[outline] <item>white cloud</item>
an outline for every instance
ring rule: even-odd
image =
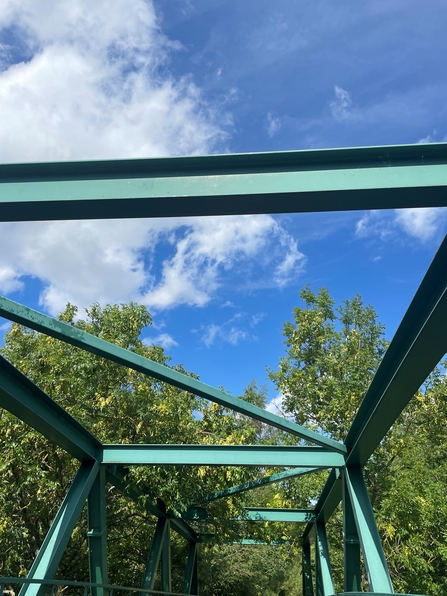
[[[239,288],[256,270],[256,280],[265,277],[267,283],[281,287],[298,277],[304,266],[305,258],[297,249],[296,242],[270,215],[236,217],[109,221],[4,223],[0,225],[0,290],[7,293],[22,289],[24,275],[39,278],[45,286],[39,298],[41,306],[54,315],[60,312],[68,301],[85,308],[93,302],[125,302],[132,300],[145,304],[151,309],[160,310],[181,305],[203,306],[213,299],[227,276],[240,273]],[[171,252],[162,263],[161,272],[157,273],[153,265],[155,251],[167,244],[171,246]]]
[[[267,404],[265,408],[268,412],[278,415],[282,416],[282,417],[286,418],[285,413],[284,415],[283,404],[284,397],[282,394],[278,394],[278,395],[272,398]]]
[[[391,212],[371,211],[365,214],[356,224],[356,236],[361,238],[373,236],[377,236],[382,240],[396,239],[403,232],[407,235],[417,239],[422,242],[426,242],[437,237],[445,228],[447,221],[447,209],[443,208],[413,208],[396,210]]]
[[[159,31],[152,4],[143,0],[118,0],[111,4],[103,0],[92,3],[85,0],[74,0],[70,3],[24,0],[17,2],[7,1],[0,15],[0,27],[15,26],[21,33],[21,40],[27,43],[32,56],[29,61],[11,65],[0,74],[0,161],[19,161],[109,157],[126,157],[202,153],[209,151],[223,136],[218,116],[204,103],[196,86],[188,79],[175,80],[171,77],[160,78],[156,67],[168,57],[174,46]]]
[[[281,122],[280,118],[274,118],[271,113],[267,113],[267,120],[266,127],[268,136],[271,138],[281,129]]]
[[[244,313],[236,313],[231,319],[219,325],[215,324],[211,324],[202,328],[203,333],[200,340],[208,347],[218,342],[223,343],[227,343],[235,345],[243,341],[256,341],[257,337],[245,327],[245,321],[248,316]],[[262,313],[251,315],[248,325],[252,328],[260,322],[264,316]]]
[[[396,211],[396,222],[404,229],[406,233],[424,242],[427,241],[434,236],[445,222],[447,213],[444,209],[430,208],[419,208],[417,209],[404,209]]]
[[[153,345],[151,344],[159,345],[167,350],[173,347],[178,346],[178,344],[170,334],[166,333],[162,333],[157,336],[153,338],[146,338],[142,341],[147,345]]]
[[[3,266],[0,266],[0,292],[7,294],[21,289],[23,288],[23,283],[18,279],[19,275],[12,267],[7,265]]]
[[[231,116],[207,104],[190,78],[177,79],[167,74],[161,75],[160,64],[165,63],[178,46],[161,33],[152,3],[146,0],[118,0],[114,2],[78,0],[67,3],[38,0],[3,0],[0,16],[0,29],[9,27],[27,48],[29,60],[11,65],[14,47],[7,48],[0,72],[0,161],[61,160],[209,153],[222,145]],[[0,224],[0,290],[9,293],[22,289],[28,275],[41,280],[44,288],[40,296],[41,306],[52,314],[60,313],[68,300],[84,308],[92,303],[138,301],[158,310],[180,305],[203,306],[212,299],[230,271],[260,269],[260,275],[280,287],[295,279],[302,270],[305,260],[294,239],[270,215],[177,220],[101,221]],[[170,246],[160,271],[153,267],[154,251],[161,246]]]
[[[352,114],[351,110],[352,106],[352,100],[349,92],[338,86],[335,86],[334,89],[335,95],[335,99],[329,103],[330,109],[333,116],[337,121],[342,121],[348,119]]]

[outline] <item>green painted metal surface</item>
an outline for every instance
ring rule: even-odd
[[[447,204],[445,195],[447,152],[445,144],[434,144],[327,150],[298,151],[277,153],[88,162],[29,164],[5,164],[0,167],[0,219],[6,221],[143,217],[167,217],[253,213],[308,212],[341,210],[441,206]]]
[[[369,497],[361,470],[357,467],[345,468],[344,475],[359,538],[361,545],[370,588],[371,591],[380,592],[387,594],[394,593],[392,584],[378,531]]]
[[[19,418],[39,432],[48,439],[65,450],[80,461],[99,459],[101,450],[101,443],[69,414],[0,355],[0,406]]]
[[[317,596],[333,596],[334,592],[334,587],[332,577],[332,572],[326,533],[325,524],[321,522],[317,522],[315,525],[315,540],[316,562],[317,571],[316,574],[316,590]]]
[[[302,588],[303,596],[313,596],[314,592],[313,587],[312,575],[311,556],[311,550],[309,541],[303,543],[302,548]]]
[[[344,465],[344,455],[332,451],[328,451],[320,447],[295,447],[271,445],[177,445],[168,444],[156,445],[152,444],[146,445],[139,444],[135,445],[103,445],[102,464],[148,465],[203,465],[216,466],[220,465],[231,466],[286,466],[326,468],[331,467],[340,467]]]
[[[88,506],[87,511],[89,559],[90,582],[97,584],[108,584],[107,534],[106,515],[106,476],[104,466],[101,466],[88,496]],[[94,588],[92,591],[92,596],[107,596],[103,588]]]
[[[333,468],[313,511],[247,508],[247,517],[255,520],[308,522],[303,537],[303,594],[313,596],[310,539],[315,538],[317,596],[332,596],[333,590],[325,524],[342,499],[344,516],[345,594],[360,595],[360,544],[371,590],[376,596],[394,593],[361,469],[420,385],[447,351],[447,336],[441,332],[447,319],[447,238],[442,244],[408,310],[368,390],[344,444],[335,441],[193,379],[4,298],[0,298],[0,315],[36,330],[190,392],[296,436],[320,447],[196,445],[103,445],[66,412],[8,362],[0,358],[0,405],[83,462],[20,592],[36,596],[44,580],[50,582],[84,503],[88,496],[89,554],[93,595],[102,596],[108,588],[105,513],[105,479],[138,503],[146,489],[132,486],[126,478],[126,465],[226,465],[290,467],[294,468],[209,494],[208,502],[324,468]],[[0,164],[0,221],[263,213],[436,206],[447,206],[447,144],[423,145],[199,157],[44,164]],[[170,590],[169,527],[188,540],[189,552],[182,593],[198,593],[197,542],[202,539],[186,522],[145,499],[146,510],[159,518],[143,584],[152,585],[161,558],[162,588]]]
[[[146,590],[153,590],[164,544],[169,525],[166,518],[159,518],[156,527],[145,570],[141,587]]]
[[[347,463],[364,465],[406,405],[447,351],[447,334],[443,332],[447,318],[447,236],[437,252],[393,339],[363,400],[361,406],[345,441],[349,452]]]
[[[305,468],[303,469],[295,469],[289,470],[279,473],[268,475],[261,478],[238,485],[212,493],[204,499],[209,502],[246,491],[255,489],[266,485],[280,482],[317,471],[320,468]]]
[[[343,526],[344,568],[344,590],[347,592],[357,591],[361,589],[361,572],[360,549],[360,542],[353,510],[346,483],[345,475],[343,470],[342,474],[343,490]]]
[[[52,579],[55,573],[86,500],[96,478],[99,468],[99,462],[90,463],[84,462],[81,466],[50,528],[35,560],[28,574],[28,578],[37,580]],[[35,596],[43,592],[40,584],[26,584],[20,591],[20,596]]]
[[[136,354],[41,313],[0,296],[0,315],[8,319],[73,345],[149,376],[200,396],[264,423],[275,427],[300,437],[313,443],[327,447],[341,453],[347,452],[345,446],[295,423],[270,413],[263,409],[208,385],[179,372]]]
[[[198,575],[197,543],[193,542],[190,542],[189,545],[187,565],[186,566],[182,588],[182,594],[198,594],[198,582],[197,573]]]
[[[254,521],[285,522],[303,523],[315,521],[315,516],[312,510],[300,509],[270,508],[258,508],[250,507],[245,509],[245,518]]]

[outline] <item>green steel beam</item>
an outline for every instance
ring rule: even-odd
[[[281,482],[288,479],[318,471],[320,468],[307,468],[303,469],[294,469],[270,475],[238,485],[212,493],[206,496],[204,501],[209,502],[263,486],[274,483]]]
[[[345,441],[348,450],[347,463],[364,465],[398,416],[447,350],[447,337],[443,331],[447,317],[447,236],[442,243],[402,321],[364,398]],[[328,520],[342,499],[342,480],[336,480],[334,471],[329,477],[315,509],[318,519]],[[304,538],[309,535],[311,528],[310,524],[305,530]]]
[[[66,450],[69,454],[81,461],[100,458],[102,444],[95,437],[60,406],[5,359],[0,356],[0,406],[41,433],[47,439]]]
[[[230,542],[232,544],[237,544],[251,546],[251,545],[255,546],[286,545],[290,544],[290,541],[282,539],[275,540],[271,540],[270,542],[254,539],[243,539],[239,540]]]
[[[348,464],[364,465],[368,459],[412,397],[447,351],[447,335],[444,330],[447,319],[447,236],[439,248],[392,341],[364,398],[345,441],[349,454],[347,460]]]
[[[169,523],[166,518],[158,518],[154,536],[148,558],[141,587],[144,590],[153,590],[159,565],[163,547],[165,542],[165,538]],[[140,593],[140,596],[144,596],[144,593]]]
[[[96,584],[108,584],[107,536],[106,513],[106,471],[103,465],[101,466],[88,496],[88,508],[87,512],[89,557],[90,582]],[[104,588],[92,588],[92,596],[107,596],[105,592]]]
[[[87,333],[81,330],[17,303],[4,297],[0,296],[0,315],[8,319],[110,360],[114,362],[142,373],[151,377],[210,400],[223,406],[311,442],[334,450],[340,453],[347,453],[344,445],[279,416],[268,412],[264,409],[212,387],[193,378]]]
[[[259,213],[298,212],[440,206],[447,205],[445,189],[447,182],[447,149],[445,144],[416,145],[212,156],[83,162],[4,164],[0,166],[0,220],[7,221],[190,216]]]
[[[246,513],[241,520],[280,522],[299,522],[297,523],[315,522],[315,516],[313,510],[277,508],[256,508],[248,507],[244,509]]]
[[[118,444],[120,445],[103,445],[102,463],[107,464],[142,465],[198,465],[221,466],[285,466],[327,468],[344,466],[344,458],[342,454],[326,450],[320,447],[295,447],[271,445],[182,445],[163,444],[159,445],[151,444]]]
[[[162,544],[161,563],[161,587],[162,591],[167,592],[171,592],[172,587],[171,576],[171,560],[170,537],[170,521],[168,518],[166,521],[166,527],[163,545]]]
[[[360,542],[358,534],[353,510],[344,475],[344,471],[342,471],[343,493],[343,532],[344,554],[344,590],[347,592],[361,591],[361,574],[360,551]]]
[[[332,578],[332,574],[325,525],[322,521],[315,524],[315,541],[316,563],[317,596],[334,596],[334,587]]]
[[[357,467],[345,468],[344,474],[348,493],[361,545],[371,593],[372,592],[380,592],[386,594],[392,594],[394,592],[375,519],[363,476],[362,471]]]
[[[197,585],[197,542],[190,542],[189,545],[187,565],[185,571],[184,578],[182,586],[182,594],[198,594]]]
[[[312,575],[311,556],[311,550],[309,540],[302,545],[302,589],[303,596],[313,596],[314,592],[313,587]]]
[[[89,493],[93,485],[99,469],[99,462],[83,462],[50,528],[35,560],[28,574],[28,578],[37,580],[52,579],[57,570],[58,566]],[[44,593],[45,588],[35,584],[23,585],[20,591],[20,596],[36,596]]]
[[[107,468],[107,478],[108,482],[117,488],[123,495],[128,497],[138,505],[144,503],[144,507],[147,512],[159,518],[167,518],[170,522],[170,528],[189,541],[197,541],[198,538],[196,532],[183,520],[166,511],[164,507],[151,503],[141,488],[134,485],[126,479],[126,470],[120,467],[112,466]]]
[[[338,469],[333,469],[330,473],[327,481],[314,508],[314,513],[318,521],[327,522],[337,507],[341,500],[342,496],[342,485],[340,473]],[[307,525],[303,534],[303,543],[307,541],[314,528],[314,524],[311,523]]]

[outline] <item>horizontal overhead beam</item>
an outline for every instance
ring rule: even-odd
[[[205,497],[204,501],[209,502],[253,489],[270,484],[276,483],[307,474],[317,471],[320,468],[306,468],[302,469],[296,469],[288,470],[283,472],[265,476],[251,481],[212,493]]]
[[[198,216],[259,213],[299,212],[439,206],[446,205],[447,163],[447,144],[417,145],[230,155],[105,161],[10,164],[0,165],[0,220],[6,221]]]
[[[118,445],[103,445],[103,464],[144,465],[197,465],[220,466],[286,466],[323,468],[342,467],[345,461],[343,455],[317,447],[296,447],[269,445],[173,445],[169,444],[153,445],[138,445],[122,444]]]
[[[314,443],[334,450],[341,453],[347,453],[344,445],[270,412],[241,399],[214,388],[191,377],[122,348],[67,324],[36,311],[0,295],[0,315],[8,319],[112,361],[179,388],[214,402],[264,423]]]
[[[78,422],[74,418],[5,359],[0,356],[0,406],[39,432],[46,438],[60,447],[79,460],[96,460],[100,458],[101,444],[89,431]]]
[[[247,519],[251,521],[287,522],[297,522],[301,523],[310,522],[308,523],[315,522],[315,515],[312,510],[298,509],[274,508],[245,508],[245,515],[243,519]]]
[[[364,398],[345,441],[349,453],[347,463],[364,465],[410,400],[447,351],[447,335],[445,331],[447,318],[447,236],[437,252],[395,335],[378,369]]]

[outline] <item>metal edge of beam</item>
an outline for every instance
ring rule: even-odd
[[[97,475],[100,465],[97,461],[92,462],[82,462],[78,471],[60,507],[28,574],[28,579],[53,579],[72,533],[83,508],[88,495]],[[23,585],[20,591],[20,596],[36,596],[43,593],[44,586],[36,584]]]
[[[210,502],[236,494],[257,488],[266,485],[284,481],[296,477],[319,471],[319,468],[300,468],[269,475],[238,485],[209,494],[204,499],[205,502]]]
[[[51,398],[4,358],[0,355],[0,406],[39,432],[47,439],[59,446],[80,461],[93,459],[100,460],[102,446],[99,440]]]
[[[243,509],[245,512],[244,517],[238,518],[242,521],[254,521],[285,522],[308,523],[314,523],[316,520],[315,514],[313,510],[304,509],[270,508],[263,508],[247,507]]]
[[[318,447],[295,447],[271,445],[226,445],[182,444],[178,445],[168,444],[122,444],[114,445],[104,444],[102,451],[102,463],[109,465],[203,465],[216,466],[222,465],[237,466],[284,466],[328,468],[343,467],[345,462],[344,455]]]
[[[333,469],[330,474],[325,484],[315,507],[314,510],[317,520],[325,522],[329,519],[339,504],[342,498],[342,488],[341,475],[339,469]],[[305,543],[309,538],[314,528],[314,524],[310,523],[305,528],[302,538],[302,542]]]
[[[447,235],[435,256],[395,334],[393,339],[367,391],[345,441],[349,454],[346,462],[354,464],[364,465],[404,408],[430,373],[447,351],[447,335],[443,332],[447,318]]]
[[[5,182],[22,180],[28,182],[37,180],[92,179],[113,179],[125,176],[132,177],[146,177],[152,174],[169,176],[178,175],[209,175],[221,172],[231,174],[238,172],[277,171],[301,168],[306,170],[333,167],[376,167],[402,165],[416,165],[447,162],[447,143],[434,143],[420,144],[412,144],[282,151],[193,156],[97,160],[88,160],[45,162],[6,163],[0,164],[0,181]]]
[[[185,374],[179,372],[115,345],[65,323],[52,318],[4,297],[0,295],[0,315],[8,319],[97,355],[194,394],[207,399],[252,418],[316,444],[320,445],[339,453],[346,453],[346,448],[343,444],[326,437],[279,416],[268,412],[264,409],[212,387]]]

